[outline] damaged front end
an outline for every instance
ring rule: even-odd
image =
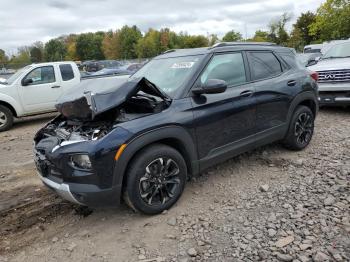
[[[34,141],[35,162],[41,178],[46,185],[71,202],[93,206],[102,198],[104,203],[117,201],[116,188],[113,187],[113,179],[114,157],[120,146],[133,136],[121,126],[122,123],[153,114],[159,113],[169,107],[172,100],[145,78],[128,81],[120,81],[116,83],[110,80],[91,81],[84,83],[84,81],[69,94],[65,95],[56,106],[61,114],[49,123],[36,134]],[[108,135],[111,139],[102,139]]]

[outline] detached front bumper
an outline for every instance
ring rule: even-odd
[[[62,183],[54,181],[48,177],[44,177],[38,172],[39,177],[46,186],[56,192],[60,196],[66,200],[76,204],[83,205],[91,207],[103,207],[118,206],[120,202],[121,197],[122,187],[118,186],[106,189],[102,189],[95,185],[90,184]]]
[[[84,204],[78,201],[73,195],[70,190],[70,188],[68,184],[62,183],[60,184],[53,181],[49,179],[44,177],[40,174],[38,173],[39,176],[43,183],[48,187],[53,190],[59,195],[63,198],[73,203],[79,204],[80,205],[84,205]]]

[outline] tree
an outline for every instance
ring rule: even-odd
[[[209,45],[209,41],[208,40],[205,36],[201,35],[196,35],[194,36],[189,36],[186,38],[184,44],[186,49],[187,48],[194,48],[205,47]]]
[[[291,19],[291,15],[287,13],[284,13],[276,20],[271,21],[269,25],[270,31],[268,38],[269,41],[274,42],[280,45],[287,46],[289,38],[288,32],[286,30],[286,25]]]
[[[237,32],[234,31],[234,30],[230,30],[232,31],[227,32],[223,38],[222,40],[226,42],[230,42],[241,41],[243,40],[241,33]]]
[[[311,35],[316,37],[319,36],[320,41],[327,41],[337,39],[346,39],[350,37],[350,25],[349,21],[350,13],[350,0],[327,0],[317,11],[316,15],[316,19],[310,26],[310,31]]]
[[[144,37],[139,39],[137,44],[136,47],[137,54],[139,58],[148,58],[153,57],[164,51],[169,48],[168,47],[167,45],[168,43],[164,36],[163,42],[161,42],[161,34],[159,31],[152,29],[148,29],[150,30],[146,33]]]
[[[105,35],[103,40],[102,43],[102,50],[106,59],[116,59],[120,58],[120,52],[119,37],[119,33],[118,31],[112,32],[114,31],[108,31]]]
[[[79,60],[76,50],[76,43],[77,35],[73,34],[71,34],[64,39],[66,40],[64,40],[67,51],[66,53],[65,60],[67,60],[74,61]]]
[[[249,39],[249,41],[258,42],[267,42],[269,41],[268,37],[269,33],[265,31],[259,30],[257,30],[254,35],[252,39]]]
[[[77,37],[76,44],[76,49],[77,57],[81,60],[101,60],[105,58],[104,54],[102,50],[102,42],[104,38],[104,33],[100,32],[96,32],[98,33],[87,33],[81,34]]]
[[[66,55],[67,50],[63,42],[64,41],[62,41],[58,39],[50,39],[45,45],[45,52],[46,60],[49,61],[63,61]]]
[[[209,40],[209,46],[212,46],[218,42],[219,40],[218,36],[216,34],[213,34],[209,35],[208,42]]]
[[[30,56],[30,51],[28,47],[26,46],[22,46],[24,47],[19,47],[16,55],[12,56],[10,60],[10,64],[11,64],[13,68],[20,68],[31,63]]]
[[[42,42],[38,41],[33,44],[32,45],[29,49],[30,53],[30,59],[32,63],[36,63],[43,62],[44,60],[44,46]]]
[[[137,57],[136,47],[138,40],[143,37],[142,36],[141,32],[135,25],[131,27],[127,26],[123,26],[119,32],[118,40],[120,48],[120,52],[119,57],[123,59],[132,59]]]
[[[296,36],[300,36],[303,45],[308,45],[317,40],[317,36],[315,35],[311,35],[310,32],[310,25],[316,22],[316,15],[313,13],[309,11],[310,12],[302,13],[293,26],[293,30],[291,34],[295,36],[293,37],[296,38]]]
[[[6,55],[5,51],[1,49],[0,50],[0,68],[2,68],[8,61],[8,57]]]

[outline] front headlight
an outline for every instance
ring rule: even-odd
[[[74,167],[81,169],[85,169],[89,170],[93,168],[92,167],[90,159],[88,155],[80,154],[75,155],[71,156],[71,163],[73,166]]]

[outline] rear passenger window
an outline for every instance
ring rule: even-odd
[[[273,53],[269,52],[250,52],[248,53],[250,68],[251,68],[252,78],[253,80],[257,80],[262,79],[273,77],[280,74],[282,71],[281,65],[279,61]]]
[[[246,77],[243,58],[241,53],[231,53],[225,54],[215,55],[209,63],[205,70],[201,76],[200,80],[203,85],[207,80],[212,79],[217,79],[224,80],[230,86],[238,85],[246,82]]]
[[[59,65],[59,66],[62,77],[62,80],[65,81],[66,81],[70,80],[74,78],[74,73],[71,65],[69,64],[63,64]]]

